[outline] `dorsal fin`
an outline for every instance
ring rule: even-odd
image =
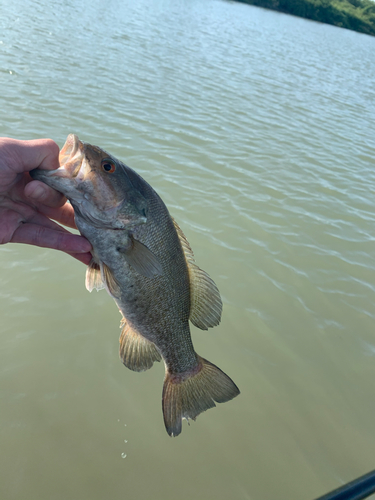
[[[216,326],[221,322],[222,303],[219,291],[215,283],[206,272],[199,268],[195,263],[194,254],[186,237],[174,219],[172,218],[176,230],[184,253],[189,273],[190,285],[190,321],[196,326],[201,329],[206,330],[210,327]]]
[[[104,288],[104,284],[101,277],[100,267],[98,263],[92,258],[86,271],[86,276],[85,283],[86,289],[91,293],[94,288],[99,291],[99,290]]]
[[[161,361],[161,356],[154,344],[135,331],[123,318],[121,322],[122,331],[120,338],[120,356],[125,366],[134,371],[145,371],[153,366],[154,361]]]
[[[196,326],[201,329],[206,330],[211,327],[219,325],[221,319],[222,307],[222,303],[219,291],[215,283],[207,273],[191,262],[189,265],[189,269],[191,288],[191,300],[190,321]]]

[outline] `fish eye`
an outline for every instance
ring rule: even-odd
[[[102,161],[101,165],[103,170],[108,173],[112,173],[115,172],[116,168],[116,167],[115,163],[111,160],[106,159]]]

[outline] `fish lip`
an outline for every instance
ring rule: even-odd
[[[79,139],[77,135],[73,134],[69,134],[67,138],[65,143],[60,152],[59,157],[60,168],[55,171],[57,175],[64,177],[69,177],[74,178],[78,176],[84,157],[84,145]]]

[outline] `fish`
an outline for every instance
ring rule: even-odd
[[[203,330],[217,326],[221,321],[222,303],[218,288],[208,274],[197,266],[190,244],[158,194],[138,173],[99,147],[80,141],[76,135],[70,133],[59,155],[60,168],[52,171],[36,169],[31,172],[31,177],[41,181],[64,194],[74,208],[75,222],[81,234],[89,240],[92,246],[92,259],[87,269],[85,284],[88,291],[105,289],[116,303],[122,316],[119,355],[124,365],[134,371],[143,371],[151,368],[155,362],[164,361],[165,375],[162,394],[162,409],[166,431],[171,436],[178,436],[182,430],[182,419],[195,420],[199,414],[237,396],[240,392],[235,383],[219,368],[196,353],[192,342],[189,322]]]

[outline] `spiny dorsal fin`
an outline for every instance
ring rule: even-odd
[[[174,219],[173,220],[176,230],[179,237],[188,267],[190,283],[190,321],[196,326],[201,329],[206,330],[210,327],[216,326],[221,322],[222,303],[219,291],[215,283],[206,272],[201,269],[196,265],[193,252],[184,234]]]
[[[102,278],[106,285],[109,292],[111,296],[116,297],[120,297],[121,294],[120,287],[113,274],[111,270],[105,263],[101,262]]]
[[[90,293],[94,288],[98,291],[104,288],[104,285],[101,276],[100,267],[98,263],[93,259],[90,262],[86,271],[86,275],[85,284],[86,288]]]
[[[145,371],[153,366],[154,361],[161,361],[161,356],[154,344],[146,339],[129,326],[124,317],[121,323],[122,330],[120,338],[120,357],[122,360],[123,364],[133,371]]]
[[[120,250],[129,264],[140,274],[148,278],[152,278],[163,273],[161,264],[156,256],[143,244],[137,240],[131,237],[130,245]]]

